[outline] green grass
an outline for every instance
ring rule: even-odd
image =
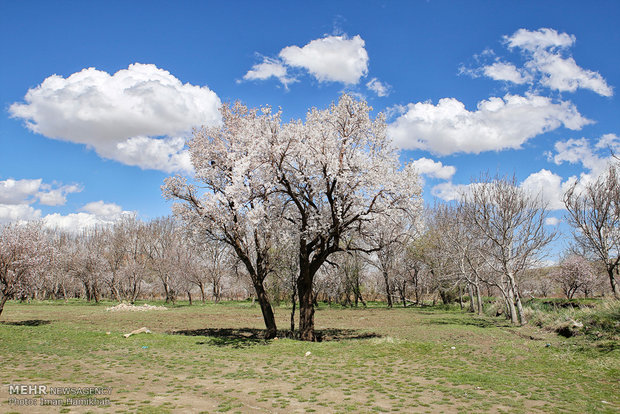
[[[196,412],[504,412],[618,412],[620,408],[620,351],[617,346],[602,346],[588,334],[566,339],[536,326],[512,327],[505,320],[462,313],[454,307],[389,309],[376,302],[367,308],[346,309],[321,305],[315,316],[317,328],[330,340],[311,344],[284,338],[266,341],[256,336],[263,324],[258,306],[246,301],[190,306],[182,302],[166,311],[138,312],[105,312],[106,303],[94,305],[79,301],[59,302],[7,303],[0,327],[0,412],[60,412],[58,408],[8,406],[8,384],[22,383],[55,386],[112,386],[111,404],[108,408],[64,407],[65,412],[132,412],[141,413]],[[277,322],[282,329],[288,326],[289,308],[276,307]],[[154,332],[125,338],[121,335],[144,326]],[[615,317],[615,308],[610,308],[604,320]]]

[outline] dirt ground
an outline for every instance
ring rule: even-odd
[[[0,412],[35,413],[133,412],[140,413],[174,413],[229,412],[233,413],[374,412],[620,412],[619,350],[601,351],[576,339],[568,340],[532,327],[514,328],[501,319],[482,318],[458,311],[426,308],[394,308],[347,309],[322,307],[316,313],[316,324],[325,341],[310,344],[286,338],[283,331],[277,340],[261,340],[261,311],[249,303],[179,306],[160,312],[106,312],[105,305],[91,306],[81,303],[43,303],[24,305],[12,303],[5,308],[0,326]],[[44,385],[50,387],[110,387],[109,406],[40,406],[9,405],[9,399],[38,399],[36,395],[10,395],[10,384]],[[289,308],[276,308],[279,327],[286,327],[289,320]],[[145,326],[154,333],[123,338],[123,334]],[[66,396],[43,395],[47,400]]]

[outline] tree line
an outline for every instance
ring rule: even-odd
[[[219,301],[225,286],[249,293],[259,302],[269,339],[278,333],[271,303],[287,298],[294,305],[290,328],[295,328],[295,309],[299,303],[299,338],[314,341],[314,311],[317,300],[335,301],[350,305],[366,304],[364,295],[382,293],[389,307],[396,301],[419,304],[429,294],[447,303],[466,294],[472,311],[482,312],[485,294],[498,294],[513,324],[527,324],[523,309],[524,296],[543,293],[545,281],[552,280],[570,297],[578,291],[593,295],[598,266],[604,267],[612,294],[618,297],[620,195],[616,164],[610,165],[606,173],[588,182],[576,182],[565,195],[566,219],[575,229],[573,245],[557,270],[541,271],[541,260],[556,235],[545,223],[549,213],[540,196],[528,193],[512,178],[483,176],[471,183],[456,202],[423,207],[420,180],[411,163],[403,165],[387,136],[384,115],[371,119],[369,105],[346,94],[326,110],[310,109],[305,121],[281,122],[281,114],[268,108],[250,109],[239,103],[221,106],[223,125],[196,130],[188,145],[194,172],[191,177],[176,176],[167,178],[162,189],[165,198],[175,201],[172,217],[143,222],[128,216],[110,227],[90,229],[76,235],[46,230],[36,223],[3,226],[0,235],[0,311],[8,298],[39,294],[68,298],[77,287],[89,301],[103,296],[132,302],[158,285],[167,302],[198,291],[203,301],[207,290]]]

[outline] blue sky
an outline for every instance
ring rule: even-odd
[[[390,132],[402,150],[402,159],[416,161],[425,183],[425,200],[448,199],[482,172],[512,174],[531,191],[543,191],[556,219],[561,219],[560,191],[575,178],[595,178],[620,140],[620,106],[617,94],[620,83],[620,1],[394,1],[338,2],[60,1],[0,1],[0,100],[0,222],[41,217],[54,226],[77,226],[110,221],[126,210],[146,219],[168,214],[170,206],[159,193],[163,179],[176,171],[187,171],[188,163],[181,144],[195,125],[217,122],[217,105],[238,100],[250,106],[282,107],[284,120],[304,117],[308,107],[325,107],[345,91],[364,98],[378,111],[389,113]]]

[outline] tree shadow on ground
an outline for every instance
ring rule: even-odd
[[[184,330],[170,332],[175,335],[198,336],[205,337],[205,340],[197,343],[201,345],[228,346],[235,348],[246,348],[261,345],[267,345],[271,341],[264,339],[265,331],[261,329],[251,328],[204,328],[206,329]],[[376,338],[381,336],[373,333],[359,331],[351,329],[321,329],[315,331],[316,342]],[[277,336],[279,338],[297,339],[296,335],[292,334],[290,330],[279,330]]]
[[[440,318],[424,321],[423,324],[430,325],[450,325],[473,326],[482,328],[501,327],[508,327],[512,326],[508,321],[500,320],[476,319],[454,318],[447,318],[443,317],[445,318]]]
[[[609,353],[616,350],[620,350],[620,343],[617,341],[605,341],[605,342],[598,344],[597,343],[595,349],[602,353]]]
[[[13,321],[0,321],[0,324],[4,325],[19,326],[37,326],[50,324],[51,322],[50,320],[46,320],[34,319],[35,320]]]

